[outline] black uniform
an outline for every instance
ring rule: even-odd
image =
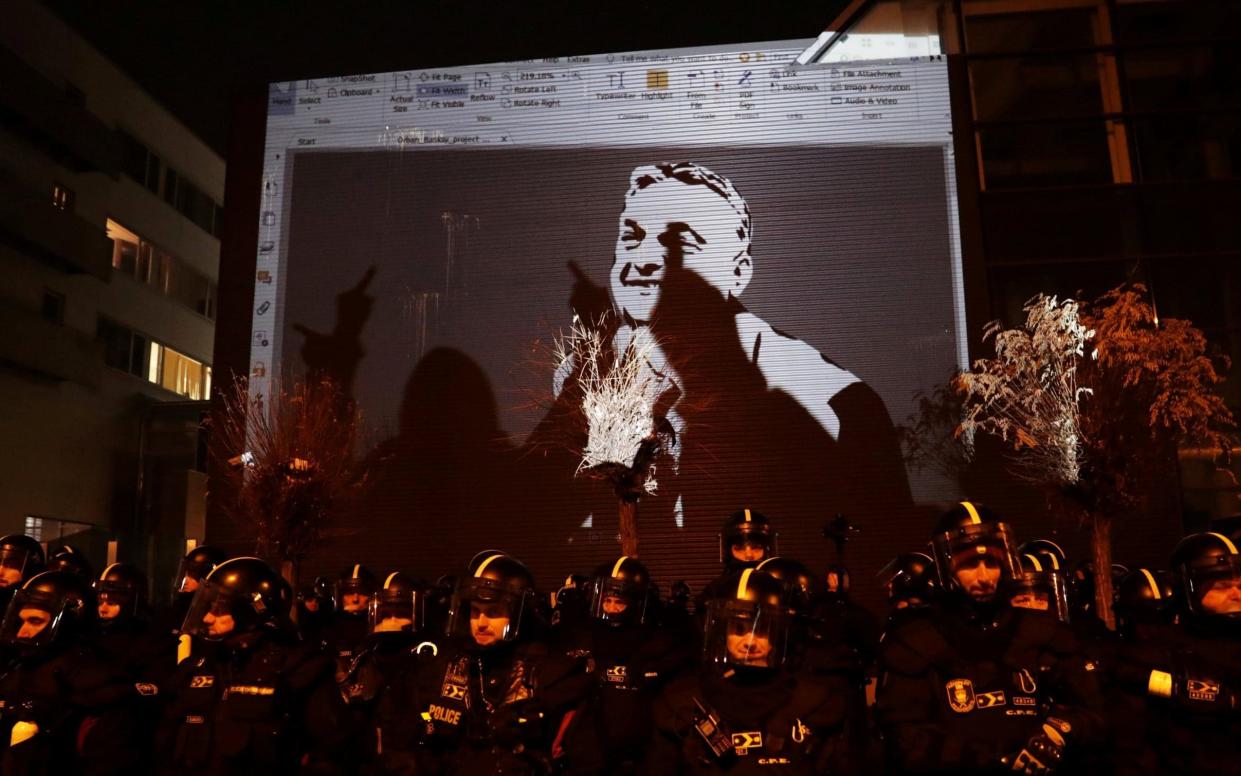
[[[851,699],[849,680],[843,676],[795,674],[787,668],[786,655],[796,649],[795,611],[790,604],[790,585],[763,570],[744,569],[726,579],[722,586],[730,592],[708,600],[704,617],[703,666],[699,671],[671,682],[654,705],[655,730],[641,772],[653,774],[716,773],[851,773],[860,766],[849,728],[859,719],[850,713]]]
[[[851,751],[847,707],[848,687],[839,679],[794,674],[784,671],[747,672],[741,668],[728,675],[713,670],[680,678],[668,686],[654,705],[654,724],[656,731],[640,772],[646,774],[762,774],[769,773],[812,774],[821,773],[844,774],[860,772],[855,751]],[[707,715],[714,716],[730,748],[722,754],[715,754],[699,731]]]
[[[416,695],[412,706],[424,723],[420,761],[427,774],[550,774],[564,716],[580,703],[591,683],[585,659],[550,654],[545,644],[538,642],[519,643],[506,643],[484,650],[449,645],[419,665]]]
[[[272,632],[255,632],[251,637],[228,645],[205,645],[180,665],[167,687],[165,712],[159,740],[164,774],[265,774],[293,772],[304,755],[319,763],[331,763],[340,753],[349,730],[344,723],[344,705],[334,681],[331,660],[313,645],[287,643]]]
[[[575,712],[563,735],[564,772],[571,774],[636,774],[652,732],[651,704],[655,696],[667,681],[688,667],[696,656],[694,639],[677,638],[676,630],[654,627],[660,609],[646,567],[634,558],[624,557],[600,567],[585,588],[589,593],[583,608],[587,617],[557,640],[569,655],[587,658],[592,677],[589,697]],[[617,601],[625,601],[623,611],[614,608]]]
[[[885,634],[881,655],[881,674],[877,709],[891,768],[902,773],[986,773],[1007,771],[1000,759],[1018,754],[1032,737],[1039,735],[1048,716],[1068,723],[1070,729],[1065,738],[1077,749],[1086,749],[1101,737],[1103,700],[1094,665],[1079,655],[1076,637],[1062,623],[1044,613],[1001,606],[989,618],[968,605],[948,601],[927,609],[910,610]]]
[[[966,501],[944,514],[932,534],[934,560],[942,594],[934,607],[915,609],[890,625],[882,644],[876,713],[892,771],[915,773],[1047,773],[1060,767],[1063,757],[1082,758],[1101,737],[1103,703],[1096,664],[1081,655],[1076,637],[1061,621],[1041,611],[1010,607],[1011,585],[1020,573],[1010,526],[984,506]]]
[[[80,640],[94,613],[94,602],[86,582],[70,572],[54,571],[33,576],[13,597],[1,638],[12,655],[0,674],[0,740],[7,742],[0,760],[0,773],[4,776],[51,776],[70,773],[91,774],[133,773],[139,760],[137,731],[127,704],[132,699],[132,687],[105,658]],[[24,621],[35,610],[47,613],[46,626],[33,636]]]
[[[287,619],[292,601],[291,590],[271,568],[254,558],[237,558],[220,564],[202,582],[186,620],[186,633],[195,638],[194,654],[180,664],[166,688],[166,709],[159,732],[157,760],[164,774],[269,774],[294,772],[302,764],[326,771],[333,762],[345,762],[343,749],[351,736],[344,704],[334,681],[332,663],[319,646],[296,641]]]

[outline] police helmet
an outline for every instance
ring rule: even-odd
[[[11,534],[0,538],[0,588],[15,588],[44,570],[45,562],[44,550],[41,544],[31,537],[21,534]]]
[[[50,554],[48,562],[48,570],[58,570],[69,571],[89,580],[94,581],[93,567],[82,551],[71,545],[63,544]]]
[[[766,516],[755,510],[745,508],[733,513],[724,523],[719,534],[719,546],[720,562],[728,569],[753,568],[760,561],[778,553],[778,535]],[[742,548],[757,549],[762,553],[760,558],[753,560],[745,560],[736,556],[733,550]]]
[[[1132,633],[1134,626],[1168,624],[1174,622],[1177,612],[1177,598],[1172,575],[1166,571],[1138,568],[1126,575],[1116,589],[1115,611],[1118,629],[1123,633]]]
[[[467,645],[488,648],[503,642],[513,642],[534,623],[528,622],[538,616],[534,578],[525,565],[515,558],[503,553],[495,553],[471,562],[472,570],[458,579],[450,602],[446,630],[447,635],[460,639]]]
[[[794,615],[788,605],[787,585],[772,575],[756,569],[743,569],[726,577],[723,587],[725,595],[707,600],[704,648],[704,660],[709,664],[721,667],[772,669],[780,667],[785,661],[790,629]]]
[[[92,582],[99,604],[99,617],[102,624],[106,625],[126,621],[138,616],[145,603],[147,584],[146,576],[135,566],[127,563],[112,563]],[[105,611],[111,612],[111,606],[120,607],[114,614],[105,617]]]
[[[781,556],[774,556],[759,563],[756,570],[769,574],[784,584],[786,588],[786,600],[791,610],[796,614],[802,616],[809,616],[824,592],[823,587],[816,577],[804,564],[794,559]]]
[[[594,619],[614,625],[629,623],[646,623],[653,591],[648,568],[634,557],[620,556],[616,561],[597,566],[589,584],[590,596],[589,610]]]
[[[419,581],[401,572],[392,572],[386,576],[378,591],[372,597],[368,605],[369,629],[372,633],[395,631],[419,631],[425,626],[427,593],[426,585]]]
[[[206,577],[195,593],[181,630],[181,633],[216,641],[266,628],[286,629],[292,601],[291,589],[281,576],[262,560],[251,557],[240,557],[228,560],[215,567]]]
[[[207,545],[200,545],[189,551],[182,560],[176,577],[174,581],[174,594],[192,594],[197,590],[203,580],[210,574],[213,569],[228,559],[228,554],[219,548]]]
[[[947,592],[966,593],[958,578],[958,572],[984,563],[998,568],[1002,579],[1013,579],[1019,567],[1013,552],[1014,541],[1010,527],[988,508],[970,501],[963,501],[945,513],[940,519],[932,536],[932,543],[940,585]],[[993,599],[994,593],[984,593],[975,596],[975,600],[986,601]]]
[[[928,554],[915,552],[898,554],[878,572],[888,596],[888,603],[896,608],[929,606],[938,588],[935,563]]]
[[[366,567],[361,564],[352,564],[341,571],[336,581],[333,593],[336,611],[344,613],[364,614],[370,598],[374,595],[377,587],[377,580],[374,574]],[[367,599],[358,608],[350,610],[346,608],[349,604],[345,601],[345,597],[351,595],[361,595]]]
[[[1179,579],[1188,611],[1195,616],[1218,617],[1241,620],[1241,556],[1234,541],[1221,533],[1207,532],[1190,535],[1181,540],[1173,551],[1171,562],[1172,569]]]
[[[1019,556],[1019,570],[1013,578],[1005,583],[1005,590],[1010,604],[1014,607],[1045,611],[1066,624],[1069,620],[1069,606],[1065,579],[1059,572],[1045,565],[1053,557],[1040,553],[1026,553]]]
[[[0,642],[16,650],[20,655],[29,656],[42,653],[56,645],[68,643],[86,630],[95,618],[95,601],[88,583],[75,574],[65,571],[46,571],[31,577],[14,595],[8,606],[4,620],[0,627]]]

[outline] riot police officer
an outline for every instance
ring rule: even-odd
[[[1151,728],[1160,734],[1151,738],[1167,773],[1207,773],[1235,771],[1237,761],[1237,743],[1241,738],[1241,556],[1234,541],[1220,533],[1200,533],[1183,538],[1172,554],[1171,565],[1183,596],[1184,617],[1175,637],[1159,651],[1159,661],[1152,661],[1136,679],[1139,687],[1144,683],[1150,700]]]
[[[334,611],[331,619],[322,630],[322,640],[336,661],[336,678],[339,683],[344,681],[350,664],[362,646],[368,634],[368,608],[377,585],[375,575],[362,564],[349,564],[338,577],[333,589]]]
[[[62,544],[49,556],[47,570],[59,570],[68,571],[92,582],[94,581],[93,567],[82,551],[73,545]]]
[[[332,616],[334,583],[329,576],[319,575],[313,580],[312,584],[299,591],[297,603],[297,612],[298,626],[304,637],[310,641],[321,641],[323,631]]]
[[[938,587],[934,562],[930,556],[920,552],[898,554],[881,569],[878,575],[882,580],[891,615],[906,609],[918,609],[930,605],[933,601]]]
[[[294,772],[300,765],[320,767],[338,760],[350,735],[343,701],[332,678],[332,661],[317,646],[295,640],[288,626],[291,598],[288,585],[267,564],[256,558],[240,557],[220,563],[201,582],[181,630],[202,641],[204,647],[180,664],[167,686],[166,706],[156,751],[162,772],[173,774],[265,774]]]
[[[0,739],[8,742],[0,759],[0,773],[4,776],[38,776],[71,773],[117,773],[135,768],[138,761],[135,731],[127,705],[133,690],[105,659],[82,641],[94,618],[95,604],[88,583],[67,571],[47,571],[32,577],[13,596],[0,629],[0,641],[13,653],[0,676]]]
[[[20,534],[11,534],[0,538],[0,606],[6,606],[14,591],[22,586],[25,582],[44,570],[44,552],[40,543],[31,537]]]
[[[919,611],[884,634],[877,713],[892,768],[917,773],[988,773],[1010,770],[1021,773],[1050,773],[1064,757],[1087,752],[1100,730],[1102,700],[1094,665],[1078,655],[1075,636],[1066,626],[1044,613],[1011,607],[1002,590],[1018,571],[1011,529],[987,508],[965,501],[942,516],[933,535],[934,558],[943,593],[934,606]]]
[[[534,578],[520,561],[500,552],[476,558],[459,578],[450,603],[445,638],[437,654],[419,666],[417,691],[411,705],[425,723],[419,755],[425,772],[444,774],[502,773],[509,774],[545,774],[551,771],[555,738],[565,714],[582,700],[591,682],[585,659],[552,654],[540,639]]]
[[[587,619],[562,637],[559,647],[576,656],[586,656],[593,667],[593,679],[589,697],[576,712],[563,737],[564,771],[570,774],[636,774],[651,733],[650,710],[652,700],[663,684],[690,664],[695,657],[691,639],[678,638],[676,631],[656,627],[659,603],[647,567],[635,558],[623,556],[597,567],[585,586]]]
[[[791,773],[854,773],[857,764],[850,749],[844,687],[839,680],[790,672],[785,668],[793,619],[787,603],[785,584],[763,571],[744,568],[729,577],[730,593],[706,601],[703,668],[669,683],[654,705],[655,729],[642,772],[652,774],[766,773],[775,770]]]
[[[1152,639],[1164,638],[1176,622],[1178,611],[1176,594],[1171,573],[1165,571],[1143,568],[1138,568],[1123,577],[1116,593],[1115,611],[1117,631],[1121,638],[1132,643]]]
[[[155,627],[151,622],[146,603],[147,580],[144,574],[135,566],[125,563],[115,563],[108,566],[92,583],[97,599],[95,626],[88,639],[95,650],[121,672],[132,691],[131,704],[134,722],[143,732],[157,728],[162,708],[159,687],[167,681],[175,670],[177,641],[173,634]],[[139,754],[145,766],[151,753],[148,747],[140,747]]]
[[[158,613],[155,619],[157,628],[170,633],[179,634],[180,627],[184,622],[195,593],[201,584],[215,567],[222,563],[228,558],[228,554],[219,548],[207,545],[200,545],[186,553],[179,565],[178,571],[173,580],[171,605]]]
[[[1052,554],[1028,552],[1019,555],[1017,573],[1004,585],[1004,593],[1013,607],[1047,612],[1063,623],[1069,623],[1069,606],[1065,581],[1057,569],[1049,565]]]
[[[411,712],[408,701],[416,692],[416,678],[420,657],[434,655],[438,649],[436,644],[424,639],[428,588],[424,583],[400,572],[388,573],[368,604],[368,637],[352,662],[342,688],[342,692],[364,736],[366,772],[377,774],[417,772],[416,747],[424,725],[419,715]]]
[[[171,634],[159,631],[151,624],[146,603],[147,578],[137,567],[127,563],[113,563],[107,567],[93,583],[97,601],[97,626],[91,640],[96,647],[126,673],[142,695],[154,695],[157,687],[171,675],[175,667],[176,642]]]
[[[767,516],[751,508],[744,508],[735,512],[726,519],[717,535],[719,552],[719,560],[723,570],[721,575],[707,585],[696,600],[696,615],[705,611],[705,601],[728,594],[726,580],[737,571],[748,568],[754,568],[765,559],[778,554],[778,534]]]

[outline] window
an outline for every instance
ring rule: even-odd
[[[95,529],[93,525],[32,516],[26,516],[23,533],[41,543],[61,542],[74,536]]]
[[[74,208],[76,196],[73,190],[60,183],[54,183],[52,190],[52,206],[60,210],[71,212]]]
[[[140,377],[147,377],[146,363],[147,359],[147,341],[145,337],[116,322],[100,317],[97,324],[97,338],[104,344],[104,359],[106,365]]]
[[[65,303],[65,296],[62,294],[49,289],[45,289],[43,295],[41,307],[41,314],[44,319],[57,325],[63,325],[64,321]]]
[[[131,330],[122,324],[100,317],[98,321],[97,336],[104,344],[106,364],[135,376],[192,400],[206,399],[209,394],[212,374],[211,366]]]
[[[185,262],[116,222],[108,218],[107,233],[114,242],[113,265],[115,271],[127,275],[209,319],[215,319],[217,285],[210,279],[192,268]]]
[[[211,375],[210,367],[201,362],[164,345],[152,342],[148,363],[147,376],[148,380],[166,389],[192,400],[204,399],[209,395]]]

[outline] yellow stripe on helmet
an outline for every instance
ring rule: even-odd
[[[1042,572],[1043,570],[1042,566],[1038,559],[1035,555],[1031,554],[1025,554],[1024,557],[1028,559],[1033,565],[1035,571]]]
[[[355,564],[352,571],[351,578],[356,580],[359,576],[360,568],[360,564]]]
[[[961,506],[967,511],[972,524],[980,524],[982,521],[979,513],[975,505],[968,501],[962,501]]]
[[[627,560],[629,556],[621,556],[615,563],[611,573],[611,578],[619,578],[620,571],[621,567],[625,560]]]
[[[1162,593],[1158,585],[1151,572],[1145,568],[1140,568],[1139,570],[1144,576],[1156,600],[1162,599]]]
[[[389,586],[392,581],[400,572],[391,572],[385,580],[382,588],[386,590],[389,589]]]
[[[747,508],[748,509],[744,509],[744,522],[751,522],[752,520],[751,514],[751,510]]]
[[[118,565],[121,565],[118,563],[112,563],[104,569],[99,578],[101,582],[105,580],[109,572]]]
[[[756,569],[761,570],[765,564],[780,557],[781,556],[773,556],[766,559],[757,564]]]
[[[1225,545],[1227,547],[1230,554],[1238,554],[1237,548],[1230,538],[1222,534],[1214,532],[1207,532],[1207,535],[1213,536],[1221,540]]]
[[[737,590],[736,598],[740,600],[744,598],[750,576],[753,570],[747,568],[742,573],[739,582]]]
[[[486,558],[479,566],[476,570],[474,576],[477,578],[481,577],[484,571],[490,563],[499,558],[503,557],[503,553],[497,553]]]

